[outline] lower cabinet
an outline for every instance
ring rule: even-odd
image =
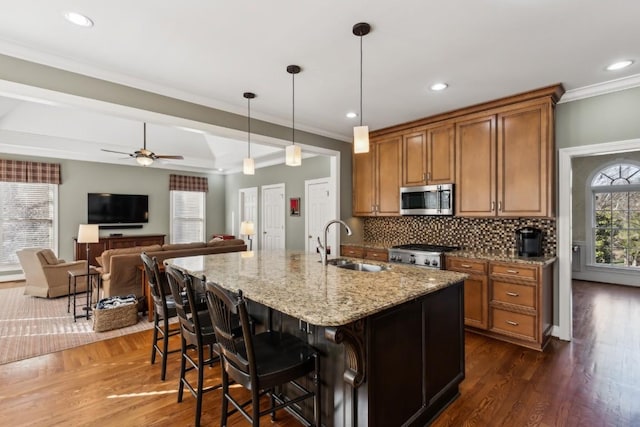
[[[472,260],[465,258],[459,258],[447,257],[446,262],[446,270],[466,273],[470,275],[464,282],[464,320],[465,326],[469,326],[481,329],[487,329],[489,316],[488,311],[488,261],[480,260]]]
[[[464,282],[465,310],[465,325],[467,330],[482,334],[537,350],[542,350],[550,339],[553,323],[552,264],[545,265],[483,260],[458,257],[447,257],[447,270],[465,272],[471,275]]]

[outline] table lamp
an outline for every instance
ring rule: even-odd
[[[90,269],[90,243],[99,243],[99,226],[96,224],[80,224],[79,226],[77,242],[80,243],[86,243],[87,272],[88,276]]]
[[[254,225],[252,221],[242,221],[240,227],[240,234],[242,235],[246,235],[249,242],[249,249],[251,252],[252,248],[252,240],[251,236],[255,234],[255,232]]]

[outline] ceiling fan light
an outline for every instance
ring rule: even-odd
[[[137,163],[141,165],[142,166],[149,166],[153,163],[153,159],[149,157],[141,156],[137,156],[136,159]]]
[[[301,149],[298,145],[292,144],[287,146],[285,150],[286,156],[285,161],[286,165],[291,166],[301,166]]]
[[[368,126],[354,126],[354,153],[358,154],[361,153],[369,153],[369,130]]]
[[[244,158],[243,161],[243,174],[246,175],[254,175],[255,173],[255,163],[253,158]]]

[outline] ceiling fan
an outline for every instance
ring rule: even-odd
[[[124,152],[102,149],[102,151],[116,153],[120,154],[124,154],[136,159],[137,163],[143,166],[148,166],[152,164],[155,160],[162,159],[170,159],[183,160],[183,156],[179,155],[158,155],[151,151],[146,149],[146,121],[143,125],[143,148],[132,153],[128,153]]]

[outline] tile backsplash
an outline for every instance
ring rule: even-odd
[[[425,243],[441,245],[458,246],[466,250],[479,251],[491,251],[506,252],[515,247],[516,243],[515,231],[526,226],[537,227],[543,231],[543,240],[542,245],[546,256],[555,256],[557,243],[556,230],[556,220],[547,218],[479,218],[423,216],[406,216],[402,217],[368,217],[363,219],[364,243],[382,243],[388,246],[410,243]]]

